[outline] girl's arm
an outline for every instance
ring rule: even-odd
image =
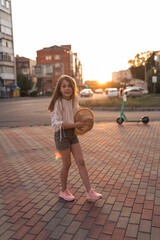
[[[52,127],[56,130],[54,131],[57,131],[61,129],[61,126],[63,123],[61,111],[61,107],[62,109],[60,101],[57,100],[55,104],[53,112],[51,112],[51,123]]]
[[[78,110],[81,108],[79,104],[78,97],[78,96],[77,94],[74,100],[74,107],[73,109],[74,115],[77,111]]]
[[[63,122],[62,125],[63,130],[64,129],[75,128],[79,128],[83,127],[83,122],[69,123],[67,123]]]
[[[75,128],[80,128],[84,127],[84,123],[82,122],[71,123],[67,123],[63,122],[62,124],[62,128],[64,129]],[[74,102],[73,112],[75,115],[76,111],[80,108],[78,101],[78,96],[76,95]]]
[[[62,118],[61,109],[60,111],[61,106],[59,101],[58,100],[55,104],[55,106],[53,112],[51,114],[51,122],[52,126],[55,130],[56,131],[60,130],[61,128],[65,129],[74,128],[79,128],[83,127],[83,123],[81,122],[72,123],[68,123],[63,121]]]

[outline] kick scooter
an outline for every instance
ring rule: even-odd
[[[129,121],[125,115],[124,113],[124,109],[125,103],[127,99],[127,94],[125,94],[124,93],[122,106],[120,116],[121,117],[117,118],[117,122],[118,124],[122,124],[124,121],[129,122],[138,122],[136,123],[143,122],[145,124],[147,124],[149,121],[149,117],[147,116],[141,117],[141,119],[139,120],[135,120]]]

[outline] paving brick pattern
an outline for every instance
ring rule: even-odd
[[[114,123],[97,123],[92,130],[83,136],[79,137],[92,185],[97,191],[103,194],[103,198],[95,202],[90,202],[86,201],[85,190],[79,175],[76,164],[72,158],[72,165],[69,173],[68,186],[71,191],[75,196],[76,200],[68,203],[58,198],[60,185],[59,178],[59,174],[61,167],[61,160],[55,156],[56,149],[53,140],[53,131],[51,127],[47,126],[8,128],[0,128],[0,240],[30,240],[34,239],[39,240],[51,239],[70,240],[91,240],[95,239],[104,240],[160,240],[160,122],[152,122],[148,125],[132,123],[125,123],[121,125]]]

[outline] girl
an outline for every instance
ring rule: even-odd
[[[96,192],[91,188],[87,170],[83,157],[81,147],[79,141],[77,137],[74,133],[74,128],[83,128],[83,122],[78,122],[74,123],[74,115],[76,111],[80,108],[76,96],[77,88],[75,80],[71,77],[67,75],[62,75],[58,80],[55,90],[48,107],[48,111],[51,112],[51,124],[55,131],[54,135],[55,145],[61,156],[62,162],[62,166],[60,174],[61,186],[60,194],[59,196],[67,201],[73,201],[75,198],[69,191],[67,188],[67,180],[69,169],[71,165],[71,152],[79,169],[80,175],[82,179],[86,189],[86,195],[87,199],[97,200],[103,196]]]

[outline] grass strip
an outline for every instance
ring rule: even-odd
[[[126,103],[125,102],[125,107],[133,107],[131,108],[140,107],[160,107],[160,94],[149,94],[140,97],[132,98],[128,97]],[[114,98],[107,98],[107,97],[103,99],[91,99],[93,98],[85,99],[80,99],[79,104],[83,107],[101,107],[114,108],[118,108],[122,106],[123,99],[122,97]]]

